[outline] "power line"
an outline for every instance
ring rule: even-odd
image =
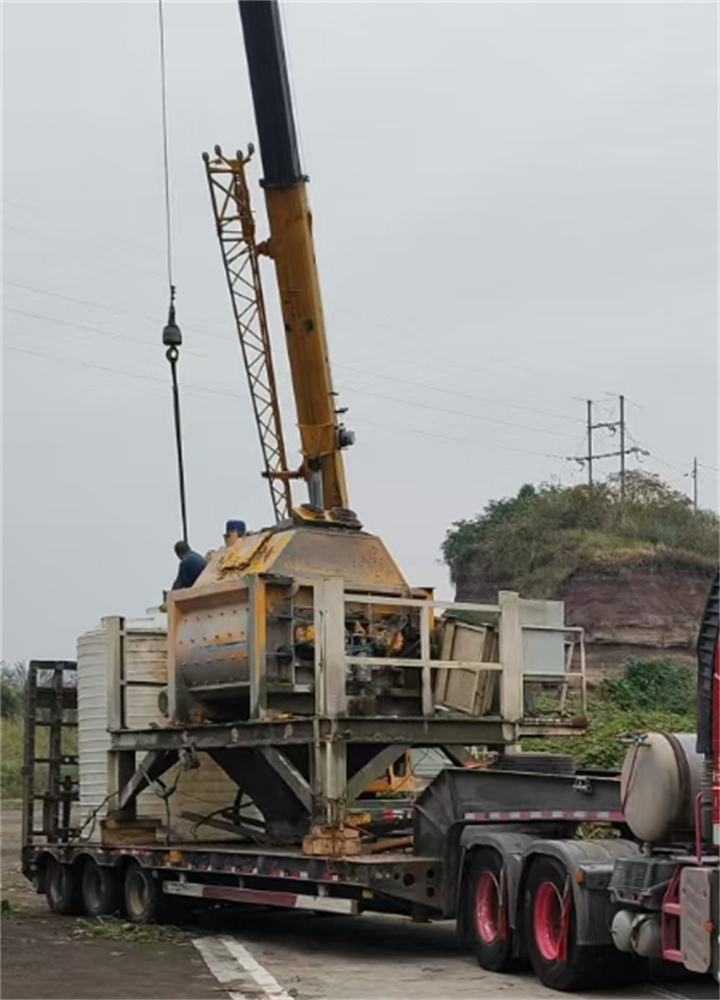
[[[518,424],[496,418],[479,415],[437,406],[419,401],[398,399],[397,397],[365,390],[361,390],[346,386],[338,386],[341,391],[359,394],[374,398],[386,400],[402,404],[461,417],[468,419],[491,423],[527,431],[551,435],[566,439],[570,435],[548,429]]]
[[[88,332],[113,339],[120,339],[134,343],[147,344],[151,343],[142,338],[132,337],[126,334],[117,334],[113,332],[73,321],[69,321],[3,305],[4,309],[15,314]],[[4,284],[75,303],[112,312],[117,314],[130,316],[137,315],[93,300],[79,298],[52,290],[6,278],[2,278]],[[80,364],[86,367],[94,367],[98,370],[123,374],[129,377],[156,380],[149,376],[105,366],[76,361],[26,349],[5,345],[8,349],[32,355],[70,363]],[[474,395],[393,376],[381,375],[385,379],[448,394],[498,403],[499,402]],[[644,449],[630,431],[626,428],[627,436],[639,450],[635,454],[646,455],[675,472],[680,476],[687,477],[688,473],[657,455]],[[505,406],[569,420],[575,419],[529,407],[525,408],[517,404],[501,403]],[[233,393],[201,386],[189,386],[186,388],[204,392],[209,392],[234,398],[244,398]],[[460,438],[400,427],[399,430],[407,430],[457,442],[473,443]],[[188,327],[203,335],[224,339],[224,335],[220,332],[205,330],[195,327]],[[460,412],[446,410],[442,408],[432,408],[442,412],[446,412],[475,419],[488,420],[492,419]],[[339,367],[362,374],[378,375],[350,365],[337,365]],[[699,468],[716,474],[720,473],[719,468],[698,461]],[[411,401],[401,400],[391,396],[376,396],[406,405],[423,405]],[[553,459],[563,457],[533,451],[525,450],[525,454],[536,454]],[[616,421],[598,422],[595,427],[609,427],[618,423]],[[579,461],[582,466],[587,460],[587,456],[579,456],[571,460]],[[149,322],[158,322],[157,317],[137,317]],[[504,422],[504,425],[524,429],[521,425]],[[348,389],[347,391],[363,394],[363,389]],[[187,352],[206,359],[207,355],[195,352]],[[611,452],[608,456],[603,455],[593,456],[599,459],[612,456]],[[429,404],[424,404],[423,408],[431,408]],[[463,364],[456,367],[468,367]],[[449,365],[453,363],[444,359]],[[547,431],[557,435],[558,432]]]
[[[476,399],[511,408],[543,415],[570,422],[576,422],[577,418],[551,411],[477,396],[473,394],[385,375],[379,377],[417,387],[471,399]],[[89,299],[81,298],[6,278],[1,278],[4,284],[82,305],[113,312],[120,315],[135,316],[149,322],[156,323],[161,321],[156,317],[142,316]],[[477,367],[470,364],[455,362],[445,357],[435,359],[441,363],[466,371],[475,371],[487,375],[487,369]],[[226,340],[225,334],[219,331],[213,331],[182,323],[186,329],[211,337]],[[378,377],[378,373],[365,370],[348,365],[337,363],[336,367]],[[505,380],[524,387],[537,388],[530,383],[503,375]],[[507,366],[506,362],[490,359],[497,364]],[[56,321],[48,317],[40,317],[49,321]]]
[[[106,366],[71,358],[65,358],[13,345],[3,344],[3,349],[47,360],[56,361],[109,373],[156,383],[165,386],[166,380],[159,377],[110,366]],[[418,434],[462,444],[473,444],[473,440],[412,427],[391,424],[386,421],[376,421],[363,417],[361,421],[380,427]],[[183,388],[187,391],[201,392],[233,399],[247,400],[247,396],[243,394],[195,384],[184,384]],[[564,456],[540,452],[535,450],[514,448],[503,445],[501,449],[555,460],[562,460]]]
[[[7,344],[3,344],[2,349],[42,359],[64,363],[102,372],[159,384],[165,386],[166,379],[148,374],[71,358],[65,358],[39,351]],[[370,418],[362,417],[363,422],[376,426],[471,446],[474,442],[470,439],[428,430],[422,428],[393,424],[386,421],[375,421]],[[230,399],[247,401],[247,396],[241,393],[209,386],[184,383],[183,388],[187,391],[203,393]],[[561,461],[565,458],[561,455],[503,445],[500,450]],[[640,455],[648,455],[684,477],[688,475],[677,468],[637,445],[631,452]],[[714,472],[720,471],[699,461],[698,466]],[[596,455],[595,458],[615,457],[618,453],[609,453],[605,455]],[[395,402],[407,402],[383,395],[382,398]],[[429,409],[438,409],[427,405],[413,403]],[[371,396],[379,396],[379,394],[365,393]],[[465,416],[474,416],[469,414],[461,414]],[[362,390],[356,390],[362,395]]]
[[[78,304],[113,312],[119,315],[133,316],[153,323],[162,322],[156,317],[144,316],[89,299],[76,297],[52,290],[6,278],[1,278],[4,284]],[[558,419],[572,422],[577,419],[564,414],[492,400],[486,400],[496,404],[554,417]],[[464,362],[460,364],[446,357],[436,359],[439,363],[466,371],[472,371],[487,375],[487,368],[480,368]],[[226,340],[226,335],[219,331],[213,331],[184,322],[182,327],[205,336]],[[466,393],[462,393],[422,383],[407,383],[455,395],[464,395],[468,398],[482,398]],[[502,374],[503,380],[526,388],[537,389],[537,385]],[[508,363],[491,357],[487,360],[499,365],[509,367]],[[363,372],[350,366],[337,364],[336,367]],[[530,366],[524,366],[528,371]]]
[[[126,334],[120,334],[75,322],[47,316],[3,305],[3,310],[9,312],[31,318],[97,334],[112,339],[154,347],[152,343],[143,338],[133,337]],[[207,358],[207,356],[196,352],[187,352],[198,358]]]
[[[72,358],[65,358],[31,349],[18,347],[14,345],[3,344],[1,349],[32,356],[56,362],[60,362],[105,372],[157,383],[167,387],[167,380],[156,376],[122,369],[112,366],[107,366]],[[246,400],[247,396],[234,392],[227,391],[206,386],[201,386],[193,384],[184,384],[183,388],[189,391],[196,391],[229,398]]]
[[[519,429],[530,429],[565,437],[560,432],[536,428],[530,428],[514,423],[434,406],[430,404],[407,400],[355,388],[345,387],[344,391],[385,399],[403,405],[410,405],[471,419],[492,422]],[[151,346],[149,341],[83,324],[31,312],[4,305],[6,311],[30,318],[92,333],[108,338]],[[78,361],[28,349],[5,345],[7,349],[35,356],[77,364],[103,371],[154,381],[162,381],[151,376],[112,367]],[[99,303],[81,299],[7,279],[2,279],[5,283],[40,293],[126,315],[132,315],[121,310]],[[689,475],[683,470],[643,447],[626,427],[626,434],[636,447],[631,451],[639,456],[646,455],[681,476]],[[473,395],[393,376],[380,375],[384,379],[467,398],[484,399]],[[212,393],[230,398],[246,398],[231,392],[202,386],[186,386],[190,390]],[[454,441],[472,443],[463,439],[412,428],[414,432]],[[520,453],[535,454],[554,459],[563,457],[529,450],[513,449]],[[718,468],[698,461],[699,468],[716,474],[720,473]],[[372,374],[365,370],[346,365],[339,365],[339,367],[362,374]],[[588,456],[577,455],[570,458],[582,466],[587,462]],[[608,427],[618,424],[613,421],[593,423],[593,427]],[[617,456],[617,452],[592,456],[597,460]],[[207,331],[198,331],[214,337],[222,338],[223,334]],[[536,412],[550,415],[549,411],[543,411],[527,408],[528,412]],[[195,357],[206,358],[206,355],[190,351]],[[501,404],[524,410],[518,404]],[[142,317],[149,322],[157,322],[154,318]],[[409,429],[400,426],[401,431]]]
[[[489,403],[570,422],[576,422],[577,418],[554,412],[493,399],[412,380],[371,372],[351,365],[337,364],[336,367],[361,374],[366,374],[418,388],[424,388],[450,395]],[[121,315],[134,315],[123,310],[90,300],[76,297],[8,279],[2,279],[6,284],[93,308],[103,309]],[[59,319],[5,306],[8,311],[29,317],[89,331],[115,339],[130,340],[140,343],[150,343],[140,338],[129,337],[79,323]],[[195,327],[183,323],[184,327],[207,336],[225,340],[224,334]],[[139,317],[148,322],[158,322],[157,317]],[[198,357],[207,357],[196,352],[188,351]]]
[[[418,388],[423,388],[457,397],[466,398],[474,401],[483,402],[515,409],[525,412],[534,413],[576,423],[578,419],[569,416],[535,408],[521,405],[464,392],[458,390],[435,386],[430,384],[384,374],[339,363],[337,367],[350,371]]]
[[[475,372],[484,376],[488,376],[487,363],[494,364],[504,368],[523,368],[529,372],[533,371],[532,367],[519,363],[504,361],[483,352],[484,367],[473,365],[465,358],[462,363],[453,360],[445,355],[439,355],[433,358],[434,363],[459,369],[466,373]],[[538,382],[531,382],[508,375],[503,372],[499,377],[504,381],[512,383],[533,391],[540,396],[544,395],[542,392],[538,393]],[[534,369],[544,376],[547,375],[547,369]],[[569,400],[574,398],[568,394],[563,395]]]
[[[1,278],[2,283],[26,290],[36,292],[43,295],[68,301],[74,303],[105,310],[121,315],[139,319],[145,322],[156,324],[163,321],[156,316],[152,317],[134,313],[91,300],[78,298],[54,291],[22,283],[6,278]],[[224,333],[203,329],[197,326],[188,324],[184,322],[183,326],[187,329],[205,336],[224,340],[228,339]],[[49,317],[41,317],[50,321],[59,322]]]
[[[9,350],[51,360],[64,362],[98,370],[166,384],[163,379],[143,373],[134,372],[112,366],[101,365],[77,359],[63,358],[43,352],[18,347],[13,345],[3,344],[3,349]],[[382,398],[395,402],[406,403],[410,405],[417,405],[428,409],[437,410],[480,420],[493,420],[493,422],[506,423],[476,415],[461,413],[457,411],[445,410],[425,404],[395,399],[395,397],[388,396],[351,389],[345,387],[343,391],[355,392],[375,398]],[[243,399],[248,398],[238,393],[194,384],[185,384],[184,389],[205,392],[230,398]],[[519,426],[521,425],[507,424],[509,426]]]
[[[687,471],[679,468],[675,465],[668,462],[653,452],[648,451],[647,456],[653,459],[657,462],[680,475],[681,476],[687,476]],[[628,436],[634,444],[640,444],[629,431]]]
[[[6,278],[2,278],[2,282],[11,286],[16,287],[65,300],[71,302],[97,308],[119,314],[130,315],[123,310],[104,304],[78,298],[62,293],[51,291],[22,283]]]
[[[412,427],[390,424],[384,421],[376,421],[363,416],[359,418],[361,423],[366,423],[375,426],[417,434],[465,445],[473,445],[476,443],[470,439],[428,431],[422,428]],[[555,460],[563,461],[564,457],[559,455],[540,452],[535,450],[510,447],[504,445],[500,446],[502,451],[508,451]]]
[[[576,423],[576,418],[545,410],[541,410],[528,406],[522,406],[516,403],[509,403],[465,392],[458,391],[398,377],[391,375],[385,375],[349,365],[338,364],[337,367],[363,375],[369,375],[416,388],[423,389],[430,389],[434,392],[441,392],[446,394],[507,407],[511,409],[553,417],[559,420],[565,420]],[[32,318],[44,320],[49,323],[59,323],[65,326],[70,326],[111,337],[115,339],[130,340],[144,344],[149,342],[137,337],[128,337],[124,334],[118,334],[66,320],[61,320],[51,316],[45,316],[5,306],[8,311]],[[50,295],[83,305],[105,309],[116,313],[123,314],[123,310],[67,295],[57,292],[51,292],[29,285],[24,285],[19,282],[2,279],[8,284],[38,292],[42,295]],[[223,334],[200,330],[209,336],[225,338]],[[158,322],[150,317],[142,317],[149,322]],[[201,358],[205,355],[196,355]]]
[[[135,343],[140,343],[146,346],[155,346],[150,342],[145,340],[92,327],[72,321],[63,320],[55,317],[50,317],[3,305],[3,311],[4,311],[43,321],[65,326],[75,329],[101,334],[111,339],[123,340],[124,341],[128,340]]]
[[[403,405],[409,405],[448,414],[519,429],[544,433],[560,437],[567,438],[567,435],[550,429],[533,427],[514,423],[495,418],[448,409],[417,401],[405,400],[392,396],[344,386],[342,391],[388,400]],[[131,337],[68,321],[62,320],[4,306],[8,311],[32,318],[83,330],[114,339],[125,340],[149,346],[149,342],[143,339]],[[53,357],[54,356],[26,350],[25,353],[32,353],[38,356]],[[94,366],[104,370],[114,370],[105,366]],[[195,352],[196,357],[206,357]],[[11,348],[19,352],[21,348]],[[54,358],[58,360],[72,360]]]

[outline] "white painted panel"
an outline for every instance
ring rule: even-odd
[[[532,629],[532,625],[559,627],[564,627],[564,602],[520,599],[520,619],[523,630],[523,670],[525,674],[555,674],[561,676],[565,675],[565,637],[563,633]]]
[[[125,729],[147,729],[154,725],[167,725],[167,720],[162,717],[158,708],[158,698],[163,686],[154,687],[146,686],[128,686],[125,690]]]

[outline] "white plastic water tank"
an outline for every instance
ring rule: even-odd
[[[78,683],[78,739],[80,794],[80,823],[84,822],[96,809],[98,822],[114,804],[105,802],[109,787],[110,737],[108,729],[112,676],[111,619],[104,619],[98,628],[82,635],[77,643]],[[144,729],[167,723],[158,710],[158,695],[167,682],[167,620],[164,614],[151,614],[144,619],[125,619],[123,629],[123,729]],[[194,831],[192,822],[182,818],[181,813],[188,811],[203,816],[232,804],[238,787],[207,754],[199,754],[200,768],[180,773],[177,789],[170,799],[171,836],[176,839],[220,840],[229,836],[211,827],[201,825]],[[137,810],[139,816],[156,818],[166,823],[165,805],[152,788],[138,795]],[[175,766],[161,778],[166,785],[173,785],[178,772]],[[91,837],[97,839],[100,827],[96,825]]]
[[[107,640],[105,630],[99,628],[81,636],[77,642],[78,726],[79,779],[80,791],[80,821],[83,825],[91,812],[100,807],[108,789],[108,760],[109,736],[107,730]]]
[[[102,804],[108,794],[110,737],[108,732],[111,655],[109,619],[103,619],[98,628],[81,636],[77,643],[78,707],[78,740],[81,824],[95,809],[99,819],[108,811]],[[167,681],[167,661],[166,616],[158,614],[147,618],[126,620],[124,624],[123,664],[126,681],[153,679],[160,686],[128,685],[125,690],[126,728],[146,728],[160,721],[157,698],[161,685]],[[165,808],[155,794],[145,792],[138,799],[139,815],[160,817]]]

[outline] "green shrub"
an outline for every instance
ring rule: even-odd
[[[0,721],[0,793],[3,798],[20,798],[22,793],[23,732],[23,725],[20,719],[10,719],[4,716]]]
[[[619,709],[629,711],[663,711],[675,715],[691,714],[694,710],[696,694],[696,679],[694,671],[686,664],[666,658],[649,658],[645,659],[628,659],[623,678],[605,681],[604,692]]]
[[[523,742],[523,749],[529,751],[539,751],[572,756],[577,766],[604,769],[615,769],[621,766],[628,746],[619,739],[624,735],[643,731],[693,732],[695,728],[695,716],[690,713],[676,713],[653,710],[630,710],[621,708],[609,701],[597,700],[588,706],[588,729],[584,734],[573,737],[558,737],[550,739],[528,739]]]
[[[12,719],[17,717],[21,712],[23,701],[22,693],[12,681],[9,677],[3,676],[0,679],[0,714],[3,719]]]
[[[20,715],[24,702],[24,696],[26,681],[26,672],[24,664],[20,663],[13,665],[0,661],[0,717],[5,718],[15,718]]]
[[[523,742],[523,749],[570,755],[580,767],[615,769],[621,766],[627,747],[620,739],[623,735],[646,731],[695,732],[696,683],[693,670],[685,664],[669,659],[649,659],[628,659],[622,678],[606,681],[599,695],[588,702],[588,731],[575,737],[560,737],[549,739],[529,739]]]

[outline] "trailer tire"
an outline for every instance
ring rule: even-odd
[[[82,896],[85,912],[92,917],[107,915],[114,913],[119,908],[119,889],[117,872],[112,868],[98,865],[94,859],[89,858],[83,866],[82,875]]]
[[[144,868],[136,861],[132,861],[125,870],[124,883],[124,905],[126,916],[130,922],[140,924],[147,924],[159,921],[159,911],[163,901],[161,897],[161,886],[151,870]]]
[[[525,936],[525,947],[535,973],[547,988],[567,992],[599,987],[618,983],[627,978],[627,963],[623,961],[625,957],[612,946],[579,946],[576,940],[576,916],[571,875],[560,861],[548,856],[537,858],[531,865],[525,886],[523,921]],[[563,901],[565,905],[565,917],[563,920]]]
[[[482,968],[495,973],[507,972],[519,968],[522,960],[513,954],[513,940],[512,931],[507,920],[507,899],[501,899],[503,862],[499,854],[493,849],[486,848],[475,851],[471,861],[465,897],[467,938]]]
[[[51,911],[60,915],[80,915],[83,911],[83,903],[80,879],[78,870],[66,864],[61,863],[55,857],[48,857],[44,867],[44,882],[46,898]]]

